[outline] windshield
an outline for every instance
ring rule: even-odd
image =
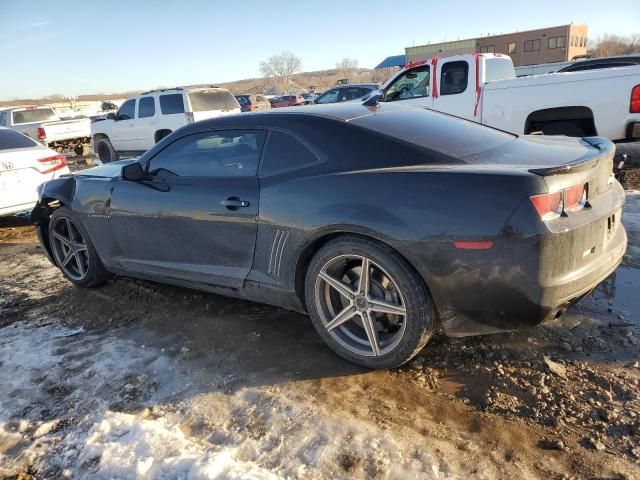
[[[13,111],[13,124],[15,125],[20,124],[53,121],[59,120],[54,111],[49,107],[45,107],[43,108],[37,108],[25,110]]]
[[[500,146],[515,140],[517,136],[491,128],[469,121],[423,109],[415,108],[408,108],[405,110],[389,111],[354,119],[351,123],[409,143],[459,159],[469,161],[477,154]]]
[[[220,110],[229,110],[239,108],[239,105],[235,97],[229,92],[225,90],[209,90],[207,91],[187,92],[193,112]]]
[[[401,75],[386,91],[386,100],[390,101],[429,96],[430,74],[430,70],[429,66],[424,66],[409,71]]]

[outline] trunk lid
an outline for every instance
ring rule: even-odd
[[[52,176],[41,174],[38,168],[38,164],[37,159],[48,157],[56,153],[44,148],[31,148],[29,149],[23,149],[5,150],[0,153],[0,208],[9,207],[37,201],[37,193],[36,189],[38,185],[49,179]]]

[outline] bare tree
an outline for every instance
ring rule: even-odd
[[[638,34],[627,36],[621,36],[613,34],[604,34],[603,36],[598,38],[595,42],[591,42],[589,52],[592,56],[599,57],[633,54],[634,53],[640,53],[640,34]]]
[[[338,75],[341,79],[346,79],[350,80],[350,78],[353,74],[353,73],[358,67],[358,60],[351,58],[346,58],[346,57],[336,63],[336,68]]]
[[[281,91],[286,90],[291,76],[301,70],[302,66],[301,59],[288,50],[277,55],[272,56],[265,61],[260,62],[260,71],[264,77],[272,77],[275,81]]]

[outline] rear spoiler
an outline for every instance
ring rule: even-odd
[[[580,140],[599,150],[599,153],[595,155],[588,154],[574,161],[556,166],[530,169],[529,172],[543,176],[548,176],[588,170],[596,166],[600,159],[609,158],[613,158],[615,151],[615,145],[608,139],[601,137],[585,137]]]

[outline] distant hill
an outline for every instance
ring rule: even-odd
[[[289,93],[303,93],[309,91],[310,87],[316,87],[316,91],[323,91],[335,85],[339,79],[347,78],[352,83],[382,81],[386,78],[380,78],[380,73],[371,69],[358,68],[346,74],[335,69],[299,73],[291,76],[286,88],[279,88],[275,78],[252,78],[223,83],[202,84],[198,85],[214,85],[229,89],[233,94],[250,93],[280,94]],[[63,102],[68,98],[61,95],[52,95],[37,99],[31,98],[25,98],[0,101],[0,106],[20,105],[31,104],[37,105]],[[104,94],[102,93],[84,94],[77,97],[77,102],[92,101],[100,101],[126,98],[137,95],[144,90],[130,90],[126,92]],[[171,88],[177,85],[164,85],[156,88]]]

